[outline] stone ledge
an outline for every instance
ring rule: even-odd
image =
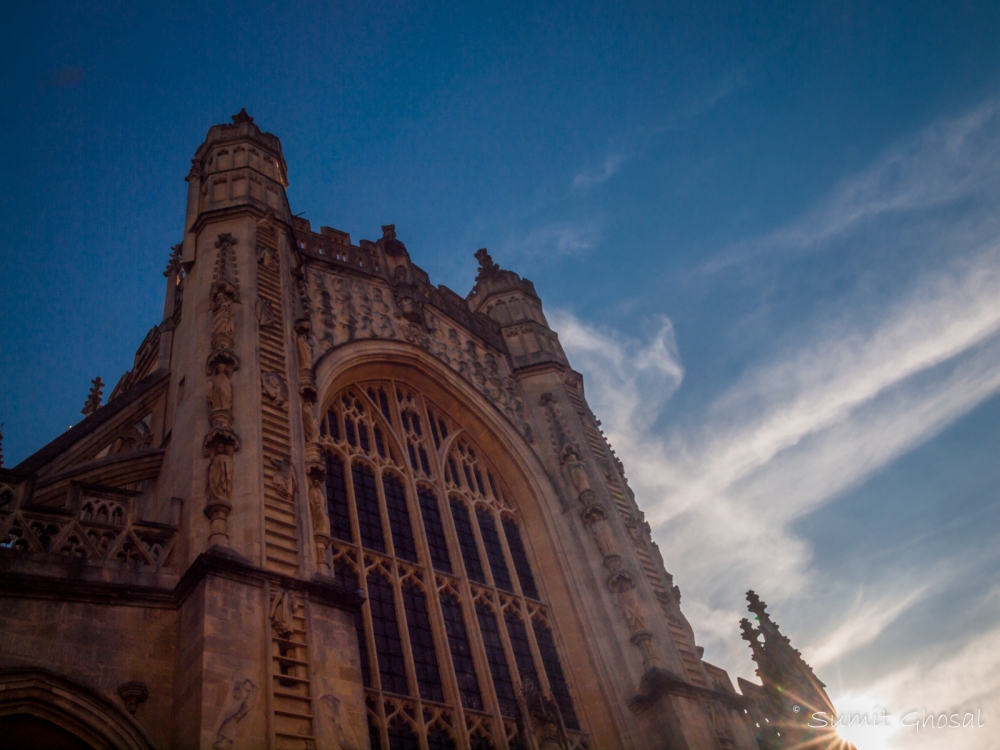
[[[743,710],[747,704],[747,699],[736,693],[696,686],[659,667],[654,667],[645,673],[640,683],[638,694],[629,701],[629,706],[633,713],[638,713],[652,706],[664,695],[677,695],[690,698],[703,698],[721,703],[732,709]]]

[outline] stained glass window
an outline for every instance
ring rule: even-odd
[[[502,715],[512,717],[517,716],[517,706],[516,695],[507,662],[496,618],[488,605],[481,603],[476,606],[477,617],[484,643],[495,690]]]
[[[368,576],[368,597],[382,689],[403,695],[409,694],[404,663],[402,643],[399,632],[392,583],[377,571]]]
[[[382,530],[381,518],[374,474],[366,464],[355,463],[352,468],[352,477],[362,545],[379,552],[385,552],[385,545]]]
[[[344,468],[343,462],[338,458],[328,454],[326,458],[326,486],[328,513],[331,527],[331,537],[351,543],[352,539],[350,517]]]
[[[506,591],[514,591],[493,517],[487,510],[479,509],[477,513],[477,517],[483,542],[496,586]]]
[[[461,606],[457,598],[449,594],[445,594],[440,598],[450,650],[463,707],[475,710],[483,710],[483,704]]]
[[[393,474],[383,474],[383,486],[396,556],[412,562],[417,562],[416,546],[408,510],[405,490],[401,482]]]
[[[512,518],[504,518],[502,524],[516,572],[524,595],[536,600],[540,598],[523,543],[518,525]]]
[[[408,583],[403,586],[402,591],[414,664],[420,695],[424,699],[443,703],[444,698],[434,641],[427,606],[427,602],[423,592],[418,586],[412,583]]]
[[[540,654],[550,686],[553,697],[560,710],[565,726],[570,729],[579,729],[579,723],[574,709],[567,682],[561,666],[553,636],[550,630],[543,624],[535,622],[533,627]]]
[[[478,549],[468,511],[464,504],[459,500],[453,498],[450,503],[452,513],[467,574],[470,580],[485,584],[485,577],[480,560]]]
[[[424,486],[418,490],[418,497],[431,559],[434,568],[446,573],[451,573],[452,569],[444,529],[439,510],[437,499],[432,491]]]

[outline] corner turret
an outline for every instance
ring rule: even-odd
[[[470,309],[474,312],[482,312],[500,324],[507,347],[515,370],[527,367],[552,363],[568,366],[568,361],[555,333],[550,329],[542,310],[542,305],[532,282],[512,271],[501,269],[484,247],[474,254],[480,264],[474,287],[466,298]]]

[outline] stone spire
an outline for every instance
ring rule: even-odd
[[[817,713],[824,713],[830,726],[835,721],[836,711],[820,680],[772,619],[764,603],[754,591],[750,589],[747,593],[748,610],[755,615],[756,627],[746,617],[740,621],[742,636],[750,645],[762,688],[740,681],[741,689],[751,702],[751,710],[761,731],[758,739],[762,748],[801,746],[815,747],[822,750],[829,747],[850,748],[838,738],[834,729],[810,726],[811,717]]]
[[[103,390],[104,384],[99,376],[92,380],[92,387],[82,412],[86,417],[98,410],[102,403]]]

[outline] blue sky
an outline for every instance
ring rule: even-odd
[[[205,3],[185,8],[167,4],[21,4],[0,29],[3,185],[0,290],[0,408],[6,465],[12,465],[78,420],[93,376],[113,385],[161,311],[168,246],[180,241],[188,161],[209,127],[246,106],[262,127],[281,137],[290,170],[292,207],[313,221],[374,240],[389,221],[434,280],[465,294],[473,283],[475,249],[487,245],[498,262],[532,279],[630,476],[709,659],[750,677],[749,649],[737,638],[743,591],[753,586],[844,708],[946,711],[980,707],[987,722],[1000,723],[1000,501],[1000,44],[1000,7],[993,3],[863,3],[676,3],[587,5]],[[864,746],[986,748],[993,741],[981,731],[947,735],[898,731],[863,738]]]

